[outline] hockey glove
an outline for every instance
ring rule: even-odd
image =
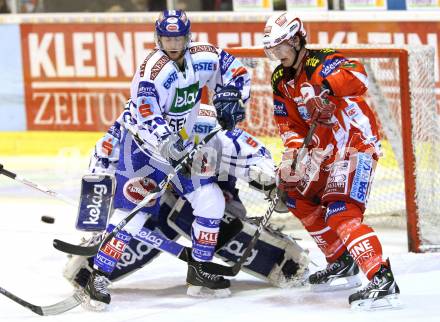
[[[334,123],[331,120],[333,116],[336,106],[333,102],[329,101],[328,96],[329,90],[327,89],[322,90],[319,86],[308,83],[303,83],[300,90],[305,104],[308,112],[311,117],[311,122],[316,122],[320,125],[328,127],[332,127]]]
[[[183,141],[178,134],[171,134],[162,141],[159,145],[159,151],[162,156],[175,168],[181,159],[185,157],[188,152],[184,146]],[[191,177],[191,165],[182,168],[181,174],[187,177]]]
[[[287,149],[282,156],[282,160],[278,167],[276,171],[276,186],[281,190],[287,192],[295,190],[299,183],[301,178],[295,171],[295,169],[292,169],[293,160],[297,157],[298,151],[297,149]]]
[[[97,142],[89,164],[89,171],[92,173],[114,173],[117,163],[119,159],[120,143],[121,136],[120,125],[117,120],[109,129],[105,136],[99,140]]]
[[[241,97],[241,93],[236,88],[231,86],[228,86],[223,88],[213,96],[213,103],[216,109],[217,114],[217,118],[219,122],[223,129],[229,130],[233,130],[235,128],[236,124],[244,120],[245,116],[245,111]]]

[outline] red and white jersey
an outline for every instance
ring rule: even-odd
[[[327,87],[330,91],[329,99],[337,106],[332,120],[335,125],[331,128],[319,126],[315,132],[313,142],[309,148],[322,148],[325,152],[325,161],[321,166],[327,165],[334,161],[337,153],[343,159],[348,147],[380,156],[380,144],[378,126],[373,112],[362,96],[366,92],[368,85],[367,75],[362,64],[357,61],[347,59],[339,53],[332,49],[322,49],[320,50],[309,50],[304,60],[303,68],[298,77],[294,78],[294,70],[280,65],[275,69],[272,75],[272,81],[274,104],[274,116],[280,132],[285,148],[300,148],[310,126],[310,116],[307,111],[300,91],[301,85],[305,82],[315,85]]]

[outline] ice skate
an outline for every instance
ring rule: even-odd
[[[107,288],[110,283],[107,277],[101,274],[97,271],[93,271],[93,272],[85,288],[85,293],[89,296],[91,301],[89,302],[92,306],[96,306],[96,309],[101,309],[99,308],[103,305],[99,303],[109,304],[111,300],[111,297]]]
[[[186,282],[188,283],[187,295],[194,297],[228,297],[232,294],[229,289],[230,285],[230,281],[226,279],[222,276],[208,273],[204,270],[204,262],[192,261],[188,261],[188,269]]]
[[[400,300],[400,291],[398,286],[395,281],[390,265],[389,260],[384,264],[382,265],[377,273],[373,277],[366,287],[349,296],[349,303],[352,309],[358,311],[368,311],[386,309],[398,309],[402,307],[402,304]]]
[[[346,250],[334,263],[329,263],[325,269],[315,272],[309,276],[309,282],[311,286],[311,290],[315,292],[321,292],[350,289],[358,287],[362,285],[361,281],[358,275],[360,269]]]

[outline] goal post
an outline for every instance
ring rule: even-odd
[[[440,118],[435,95],[434,62],[434,48],[427,46],[409,46],[342,45],[326,47],[335,48],[347,57],[361,60],[365,67],[369,77],[369,89],[366,99],[378,117],[384,146],[385,158],[379,162],[366,214],[366,220],[378,218],[385,224],[397,216],[405,218],[408,238],[408,247],[411,252],[419,252],[440,250],[440,172]],[[270,86],[270,75],[277,63],[266,58],[262,48],[230,48],[225,50],[242,60],[250,71],[252,78],[251,104],[244,127],[253,134],[262,137],[278,137],[278,131],[273,124],[272,113],[272,92]],[[307,45],[310,49],[325,48],[321,45]]]

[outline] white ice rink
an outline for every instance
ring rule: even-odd
[[[0,321],[58,321],[66,322],[91,321],[114,322],[150,321],[154,322],[167,321],[174,322],[193,321],[250,322],[261,321],[270,322],[305,321],[369,321],[440,321],[440,254],[407,254],[406,233],[402,230],[390,230],[376,229],[383,243],[385,255],[390,257],[393,269],[402,293],[401,298],[405,306],[402,310],[367,312],[350,312],[347,299],[351,291],[315,294],[306,288],[292,289],[277,289],[242,272],[232,280],[232,297],[225,299],[196,299],[187,297],[185,283],[186,265],[165,253],[151,264],[112,286],[112,303],[106,312],[89,312],[80,307],[58,316],[41,317],[0,295]],[[51,247],[52,239],[57,238],[73,242],[78,240],[79,236],[74,227],[76,209],[10,179],[0,175],[0,286],[34,304],[49,305],[66,298],[72,291],[70,284],[63,279],[61,272],[67,257]],[[0,161],[7,169],[77,199],[80,172],[87,166],[84,160],[64,164],[67,169],[54,171],[52,161],[41,158],[25,159],[3,157]],[[301,229],[290,232],[296,237],[304,238],[299,244],[310,249],[312,260],[323,266],[325,261],[310,238]],[[40,221],[42,214],[56,217],[55,224],[47,224]],[[312,271],[318,268],[311,266]]]

